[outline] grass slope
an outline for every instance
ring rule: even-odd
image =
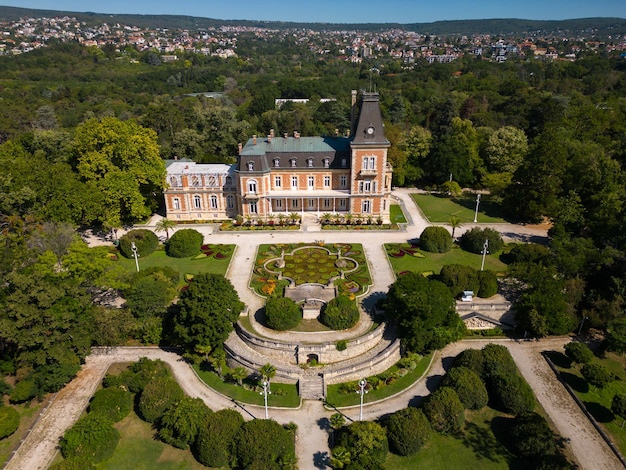
[[[431,223],[448,223],[453,215],[458,217],[462,223],[473,223],[475,211],[476,201],[475,197],[468,197],[450,198],[438,195],[428,194],[410,194],[416,204],[422,212]],[[486,199],[481,199],[477,219],[477,223],[506,223],[500,206]]]

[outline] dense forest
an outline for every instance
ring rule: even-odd
[[[623,347],[626,336],[625,298],[626,242],[623,227],[626,216],[626,59],[592,53],[573,62],[513,59],[501,64],[469,56],[447,64],[419,62],[407,69],[398,61],[366,60],[357,65],[330,57],[320,59],[294,40],[274,41],[249,33],[238,37],[237,57],[223,59],[184,52],[176,62],[163,62],[157,52],[116,51],[115,47],[88,48],[75,43],[51,43],[48,47],[14,57],[0,57],[0,231],[0,371],[30,380],[26,394],[58,389],[76,370],[91,344],[119,344],[121,334],[131,331],[132,315],[92,304],[91,297],[109,288],[128,290],[134,281],[109,270],[102,257],[74,238],[73,227],[97,226],[110,229],[143,220],[161,204],[165,158],[184,157],[200,162],[233,162],[238,144],[254,134],[299,132],[303,135],[346,133],[350,124],[350,90],[367,88],[379,90],[396,185],[436,188],[451,179],[463,187],[486,190],[514,222],[537,222],[548,218],[553,223],[549,249],[531,246],[512,252],[510,273],[524,285],[517,309],[521,327],[537,336],[568,333],[586,317],[585,326],[609,331],[614,347]],[[277,110],[276,98],[310,98],[307,104],[288,103]],[[320,97],[337,100],[320,103]]]

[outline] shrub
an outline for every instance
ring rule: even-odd
[[[463,291],[469,290],[477,293],[480,288],[480,283],[477,270],[469,266],[457,264],[449,264],[442,267],[439,277],[439,280],[445,284],[450,290],[453,296],[456,297],[460,295]]]
[[[119,249],[122,255],[127,258],[133,258],[134,254],[132,248],[132,244],[134,241],[138,256],[144,257],[149,255],[157,249],[158,245],[158,238],[152,231],[145,229],[136,229],[128,232],[119,239]]]
[[[233,462],[235,447],[234,439],[244,422],[244,420],[240,413],[231,409],[223,409],[211,414],[207,417],[205,426],[200,429],[193,449],[195,458],[205,466],[218,468],[227,467]]]
[[[391,414],[386,423],[387,435],[390,447],[393,452],[402,456],[408,456],[413,454],[420,450],[427,441],[431,430],[429,422],[421,409],[409,407]]]
[[[300,307],[292,299],[285,297],[270,297],[266,303],[265,309],[266,319],[269,327],[276,330],[282,331],[291,329],[298,325],[298,324],[302,318]]]
[[[613,380],[613,377],[609,370],[603,365],[595,363],[590,363],[584,365],[581,370],[583,376],[588,383],[596,387],[601,388],[605,386],[611,381]]]
[[[570,359],[576,363],[583,364],[589,363],[593,358],[593,353],[587,345],[583,343],[579,342],[569,342],[565,347],[565,353]]]
[[[483,348],[482,352],[484,364],[484,373],[483,380],[488,381],[489,378],[498,375],[502,375],[517,374],[517,367],[509,351],[505,346],[496,344],[488,344]]]
[[[194,229],[182,229],[175,232],[166,243],[166,249],[168,256],[179,258],[186,258],[194,256],[200,252],[204,238],[201,233]]]
[[[465,367],[471,370],[484,380],[486,378],[484,354],[482,350],[474,349],[468,349],[461,352],[454,360],[453,367]]]
[[[478,275],[479,287],[477,295],[481,298],[488,298],[493,296],[497,294],[498,290],[498,286],[497,277],[495,273],[487,270],[488,271],[478,271],[477,273]]]
[[[519,243],[514,245],[510,252],[503,256],[503,261],[508,264],[519,263],[527,263],[542,264],[547,265],[550,261],[550,249],[544,246],[532,243]]]
[[[446,228],[439,226],[429,226],[424,229],[420,236],[419,244],[422,249],[429,252],[438,253],[444,253],[450,251],[452,248],[452,237]]]
[[[385,429],[379,423],[372,421],[357,421],[341,429],[337,441],[338,446],[343,447],[349,451],[352,456],[352,461],[355,468],[380,468],[388,455],[389,446]]]
[[[89,407],[90,413],[99,413],[114,422],[120,421],[128,415],[132,408],[132,396],[129,391],[120,387],[111,387],[98,390],[91,401]]]
[[[320,316],[320,322],[326,326],[334,330],[341,330],[350,328],[358,322],[359,318],[359,312],[355,301],[348,298],[347,296],[339,295],[327,303]]]
[[[38,394],[38,391],[36,383],[34,379],[25,379],[18,382],[15,386],[9,393],[9,398],[11,403],[22,403],[32,399]]]
[[[343,351],[347,349],[348,344],[347,340],[338,340],[336,344],[336,349],[339,351]]]
[[[424,405],[424,413],[428,418],[433,429],[441,433],[454,433],[460,431],[464,421],[464,408],[456,392],[452,388],[446,387],[440,387],[430,395]]]
[[[163,441],[173,446],[184,450],[188,449],[190,444],[194,443],[199,432],[205,426],[206,418],[211,412],[202,399],[185,396],[181,399],[171,404],[159,421],[159,430],[158,435]]]
[[[461,402],[466,409],[479,410],[488,404],[488,393],[484,383],[478,375],[472,370],[466,367],[454,367],[447,372],[442,381],[442,386],[450,387],[456,391]]]
[[[500,233],[492,229],[488,228],[482,229],[478,227],[475,227],[461,235],[460,244],[464,250],[474,253],[481,254],[486,240],[488,241],[488,251],[491,253],[495,253],[502,250],[504,244]]]
[[[11,389],[11,386],[7,383],[3,377],[0,377],[0,397],[4,394],[9,393]]]
[[[119,441],[120,437],[118,430],[113,427],[113,423],[107,418],[99,414],[88,414],[76,422],[64,435],[60,442],[60,449],[64,458],[83,457],[92,462],[100,462],[108,459],[112,456]]]
[[[503,411],[517,415],[533,411],[535,404],[535,399],[533,391],[525,380],[520,376],[516,374],[500,374],[490,378],[490,390],[492,394],[493,403]]]
[[[149,382],[142,390],[138,404],[138,410],[141,418],[150,423],[155,423],[175,401],[180,400],[184,397],[184,393],[176,381],[170,377],[159,377]]]
[[[18,429],[20,422],[20,416],[18,412],[13,408],[8,406],[4,406],[0,405],[0,439],[4,439],[12,434]]]
[[[244,423],[238,431],[235,440],[235,444],[238,468],[272,469],[279,468],[279,462],[295,454],[293,434],[275,421],[262,419],[257,419]]]
[[[515,453],[519,456],[528,458],[539,457],[546,455],[553,455],[556,451],[556,444],[553,433],[545,419],[537,413],[532,412],[522,414],[514,418],[510,428],[511,444]]]
[[[144,357],[137,362],[131,365],[129,369],[124,371],[117,376],[109,375],[105,376],[103,383],[103,387],[113,387],[121,385],[125,386],[133,393],[140,393],[149,382],[157,378],[171,377],[171,373],[167,364],[160,360],[151,360]]]

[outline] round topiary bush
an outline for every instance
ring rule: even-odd
[[[145,229],[136,229],[128,232],[119,239],[119,249],[122,255],[127,258],[133,258],[134,254],[133,255],[132,244],[134,242],[138,255],[144,257],[149,255],[157,249],[158,245],[158,238],[152,231]]]
[[[490,390],[493,401],[501,410],[516,415],[533,411],[536,403],[533,391],[525,380],[520,376],[516,374],[499,374],[490,378]]]
[[[12,434],[18,429],[20,422],[20,416],[18,412],[13,408],[8,406],[0,406],[0,439],[4,439]]]
[[[266,301],[265,311],[267,323],[270,328],[281,331],[292,329],[299,323],[302,318],[300,307],[292,299],[284,297],[271,297]]]
[[[90,413],[97,413],[101,414],[114,422],[119,422],[129,414],[132,408],[132,395],[127,389],[120,387],[112,387],[99,390],[95,393],[89,407]]]
[[[438,226],[430,226],[425,228],[420,237],[420,247],[426,251],[436,253],[444,253],[450,251],[452,248],[452,237],[445,227]]]
[[[359,319],[359,313],[355,300],[350,300],[347,296],[341,295],[331,300],[324,308],[320,316],[320,322],[326,326],[334,330],[341,330],[350,328],[356,324]]]
[[[488,241],[488,253],[495,253],[503,249],[504,243],[499,232],[489,228],[482,229],[478,227],[474,227],[462,235],[460,241],[461,248],[472,253],[481,254],[484,248],[485,241]]]
[[[232,409],[222,409],[208,416],[206,420],[206,424],[199,432],[192,450],[197,460],[205,466],[218,468],[227,467],[232,463],[234,450],[234,439],[244,422],[244,420],[240,413]]]
[[[422,410],[414,407],[409,407],[400,410],[392,414],[385,423],[387,431],[387,436],[391,450],[398,455],[405,456],[413,455],[425,445],[431,432],[431,427],[429,422]]]
[[[580,342],[569,342],[565,347],[565,354],[573,361],[580,364],[586,364],[590,362],[593,358],[593,353],[589,347],[585,344]]]
[[[442,380],[442,386],[453,388],[457,393],[460,400],[466,409],[479,410],[488,404],[488,393],[484,383],[475,371],[469,368],[461,366],[451,368]]]
[[[201,233],[194,229],[183,229],[175,232],[170,238],[166,244],[166,251],[169,256],[177,258],[185,258],[197,255],[201,250],[204,238]]]
[[[176,401],[181,400],[184,396],[184,392],[174,378],[166,377],[159,377],[147,383],[142,392],[138,404],[138,410],[141,418],[150,423],[154,423],[161,418],[169,406]]]
[[[113,427],[112,421],[105,417],[97,413],[95,414],[89,414],[79,419],[64,435],[60,442],[60,446],[61,452],[64,458],[82,457],[92,462],[100,462],[108,459],[112,456],[119,441],[120,437],[119,431]]]
[[[498,290],[498,286],[497,277],[495,273],[491,271],[478,271],[477,273],[480,286],[478,290],[477,296],[481,298],[488,298],[493,296],[497,294]]]

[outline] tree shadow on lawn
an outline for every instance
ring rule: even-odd
[[[462,438],[463,445],[472,450],[478,459],[486,459],[495,462],[499,462],[510,459],[510,456],[506,449],[493,434],[489,433],[483,428],[474,423],[469,422],[465,424],[464,434]]]
[[[581,393],[585,393],[589,392],[589,384],[582,378],[574,374],[567,372],[560,372],[560,378],[565,382],[577,392]]]
[[[592,416],[599,422],[603,423],[607,423],[613,421],[615,417],[614,413],[609,409],[602,405],[596,402],[582,402]]]

